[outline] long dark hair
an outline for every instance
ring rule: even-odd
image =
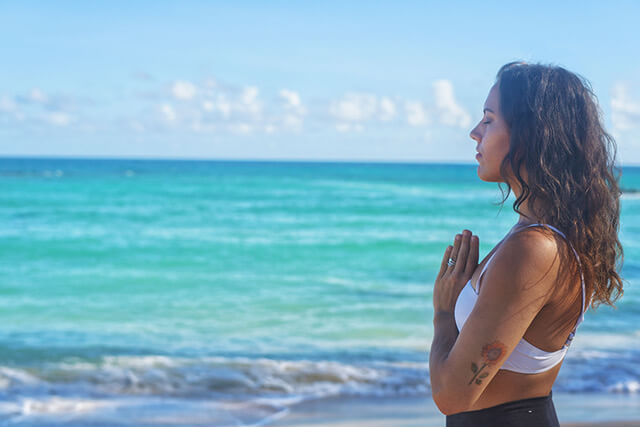
[[[510,148],[501,165],[502,177],[514,176],[522,190],[513,204],[513,210],[520,214],[519,207],[526,200],[536,218],[556,227],[566,235],[578,254],[584,276],[587,300],[591,297],[591,307],[596,309],[602,302],[611,306],[624,293],[622,280],[617,271],[622,267],[623,249],[618,237],[620,209],[620,196],[619,179],[622,172],[615,166],[616,142],[604,129],[596,96],[587,80],[561,67],[520,62],[511,62],[501,67],[496,76],[499,87],[501,111],[510,130]],[[512,189],[507,182],[507,190],[503,192],[503,205]],[[576,258],[569,250],[565,249],[563,259]],[[521,167],[526,170],[526,183],[521,174]],[[577,271],[573,261],[571,271]]]

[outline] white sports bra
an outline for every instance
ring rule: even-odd
[[[567,339],[563,347],[557,351],[551,352],[544,351],[531,344],[522,338],[500,369],[529,374],[541,373],[550,369],[562,361],[566,353],[578,327],[584,321],[585,289],[584,277],[581,269],[582,295],[582,306],[580,316],[574,328]],[[471,280],[469,280],[459,295],[454,310],[454,315],[458,331],[461,331],[476,302],[478,295],[471,284]],[[557,232],[566,240],[566,236],[556,228],[547,224],[529,224],[525,228],[539,225],[548,227]],[[495,251],[483,268],[476,283],[479,283],[482,276],[495,254]],[[567,240],[578,261],[578,265],[581,267],[579,256],[569,241]]]

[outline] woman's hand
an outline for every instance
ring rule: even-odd
[[[453,313],[458,295],[472,275],[478,265],[479,253],[479,241],[478,236],[473,236],[469,230],[465,230],[460,234],[456,235],[453,247],[449,245],[445,251],[440,270],[435,282],[433,293],[434,315],[440,312],[446,312]],[[454,265],[448,265],[449,258],[455,261]]]

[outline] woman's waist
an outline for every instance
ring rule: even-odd
[[[563,362],[549,370],[538,374],[526,374],[503,370],[499,370],[492,380],[487,386],[484,391],[469,410],[479,410],[501,405],[514,401],[539,398],[550,395],[552,387]]]

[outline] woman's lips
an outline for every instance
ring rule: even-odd
[[[477,159],[478,159],[483,156],[479,153],[477,153],[475,157]]]

